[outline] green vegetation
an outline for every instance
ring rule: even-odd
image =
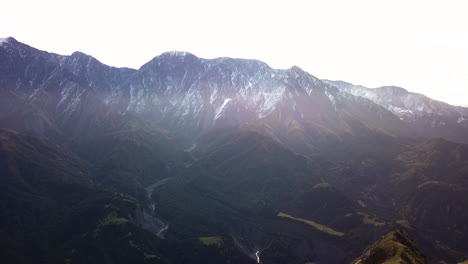
[[[413,229],[407,220],[397,220],[396,223],[408,229]]]
[[[199,240],[202,243],[207,246],[215,245],[216,247],[220,248],[223,244],[224,243],[222,238],[218,236],[213,236],[209,237],[200,237]]]
[[[127,223],[128,221],[129,223],[128,219],[121,217],[116,216],[116,214],[114,213],[112,213],[108,215],[104,219],[100,221],[101,225],[105,226],[106,225],[122,225]]]
[[[423,264],[427,263],[424,256],[415,246],[412,240],[410,240],[402,231],[395,231],[385,236],[375,243],[359,258],[352,263],[355,264],[373,264],[377,263],[394,264]]]
[[[313,188],[313,189],[326,188],[331,188],[332,186],[330,184],[326,183],[319,183],[321,184],[316,184]]]
[[[359,212],[356,214],[363,216],[362,222],[367,225],[372,225],[377,227],[382,226],[386,225],[385,224],[384,222],[379,222],[377,217],[372,217],[367,214],[360,212]]]
[[[309,225],[315,228],[320,231],[324,232],[331,235],[338,236],[344,236],[345,234],[346,233],[339,232],[332,229],[326,226],[322,225],[310,220],[300,218],[296,218],[290,215],[280,212],[279,212],[277,216],[280,217],[292,219],[296,221],[299,221]]]
[[[367,205],[363,202],[360,200],[358,200],[358,204],[362,207],[367,207]]]
[[[144,253],[144,259],[146,260],[155,259],[159,259],[159,256],[151,254]]]
[[[443,186],[447,184],[440,181],[427,181],[417,186],[418,190],[419,189],[435,186]]]

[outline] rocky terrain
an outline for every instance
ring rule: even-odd
[[[154,58],[137,70],[106,66],[91,56],[78,52],[65,56],[41,51],[10,38],[0,40],[0,158],[1,194],[0,256],[8,263],[349,263],[419,263],[460,262],[468,258],[467,214],[468,158],[467,108],[453,106],[395,87],[370,89],[345,83],[318,79],[298,67],[282,70],[273,69],[261,61],[224,58],[206,60],[184,52],[168,52]]]

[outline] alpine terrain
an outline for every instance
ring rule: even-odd
[[[227,58],[203,59],[187,52],[168,52],[155,57],[139,69],[110,67],[79,51],[65,56],[38,50],[9,37],[0,40],[0,256],[3,263],[263,263],[271,264],[388,263],[456,263],[468,260],[468,108],[446,104],[398,87],[367,88],[340,81],[322,80],[295,66],[289,69],[273,69],[261,61]]]

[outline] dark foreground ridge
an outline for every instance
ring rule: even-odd
[[[423,264],[427,263],[425,256],[421,253],[412,240],[402,231],[393,231],[376,242],[363,253],[364,254],[352,263],[355,264]]]

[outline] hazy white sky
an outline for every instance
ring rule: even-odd
[[[77,50],[91,55],[109,65],[137,68],[162,52],[176,50],[191,52],[200,57],[211,58],[223,56],[260,59],[275,68],[287,68],[296,65],[320,78],[346,81],[371,87],[387,85],[399,85],[411,91],[423,93],[433,98],[455,104],[468,104],[468,1],[441,0],[437,1],[401,1],[397,0],[385,1],[371,0],[367,1],[299,0],[277,1],[245,0],[225,1],[221,0],[155,1],[82,0],[78,1],[56,0],[1,0],[0,37],[13,36],[18,40],[37,48],[61,54],[69,54]]]

